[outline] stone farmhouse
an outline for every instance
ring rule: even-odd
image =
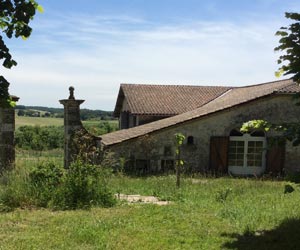
[[[248,134],[243,134],[238,131],[243,122],[255,119],[263,119],[274,123],[299,122],[300,114],[300,108],[294,104],[293,94],[300,92],[300,87],[291,80],[282,80],[242,87],[185,86],[147,85],[121,84],[115,108],[115,114],[119,117],[121,130],[101,136],[101,148],[114,152],[117,158],[124,158],[126,171],[145,173],[156,173],[169,171],[175,168],[175,151],[174,134],[179,133],[184,134],[186,138],[182,150],[182,158],[185,163],[184,168],[195,172],[204,172],[208,171],[238,175],[260,175],[267,172],[279,174],[285,171],[300,171],[300,148],[292,146],[290,142],[282,143],[270,143],[274,138],[281,135],[277,132],[254,131]]]

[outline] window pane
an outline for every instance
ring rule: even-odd
[[[244,163],[244,161],[242,160],[237,160],[236,162],[236,166],[240,166],[243,167]]]
[[[237,147],[237,153],[241,153],[244,154],[244,148],[243,147],[239,147],[238,149]]]
[[[237,154],[236,157],[236,159],[243,160],[244,158],[244,154]]]
[[[254,164],[254,161],[252,160],[248,160],[247,162],[247,166],[250,167],[256,166]]]
[[[254,153],[255,152],[255,148],[253,147],[248,147],[248,153]]]
[[[229,166],[243,166],[244,158],[244,142],[242,141],[230,141],[229,147],[228,162]]]
[[[261,141],[249,141],[248,144],[247,161],[247,166],[252,167],[261,167],[262,165],[262,160],[263,146],[263,142]]]

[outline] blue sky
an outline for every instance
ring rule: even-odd
[[[201,85],[226,85],[239,86],[276,80],[274,73],[278,67],[276,61],[279,55],[272,50],[278,43],[278,37],[273,36],[280,27],[288,24],[283,12],[300,12],[300,0],[135,0],[49,0],[38,1],[44,8],[44,14],[38,13],[32,23],[33,31],[32,36],[27,40],[6,40],[13,55],[18,62],[18,66],[10,70],[2,69],[5,77],[11,82],[10,92],[21,97],[19,104],[60,107],[58,100],[68,97],[68,86],[74,85],[76,98],[85,99],[83,107],[95,109],[113,110],[120,83],[178,84]]]

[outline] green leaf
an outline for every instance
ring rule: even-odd
[[[282,76],[284,72],[284,70],[283,69],[279,69],[279,70],[275,72],[275,76],[278,78]]]
[[[43,13],[44,13],[44,8],[40,5],[38,5],[37,8],[36,8],[38,12]]]
[[[14,108],[15,106],[16,108],[16,102],[14,101],[10,101],[10,106]]]

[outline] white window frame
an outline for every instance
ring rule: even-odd
[[[266,168],[266,137],[251,136],[250,134],[245,134],[242,136],[230,136],[229,139],[231,141],[243,141],[244,143],[244,151],[243,166],[230,166],[228,163],[228,171],[230,174],[237,175],[260,175],[264,173]],[[262,166],[258,167],[250,166],[249,168],[247,165],[248,145],[250,141],[258,141],[263,142],[263,149],[264,149],[262,153]]]

